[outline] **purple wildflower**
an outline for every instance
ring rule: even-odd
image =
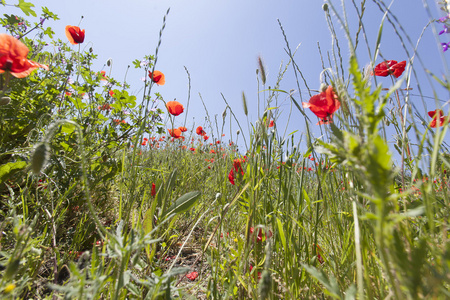
[[[441,43],[442,47],[443,47],[443,51],[446,52],[448,49],[450,45],[450,43]]]
[[[441,35],[445,33],[449,33],[450,28],[446,25],[442,26],[445,28],[443,30],[439,32],[439,35]]]
[[[446,16],[439,18],[439,22],[443,23],[448,19],[450,18],[450,15],[446,15]]]

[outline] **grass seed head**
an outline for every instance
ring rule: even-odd
[[[265,85],[266,81],[266,74],[265,70],[261,56],[259,56],[258,59],[259,71],[263,85]]]
[[[36,145],[35,148],[32,158],[31,165],[32,170],[35,175],[38,175],[46,163],[48,162],[50,149],[48,143],[43,142]]]
[[[247,105],[246,98],[244,91],[242,93],[242,97],[244,112],[245,115],[248,116],[248,109]]]

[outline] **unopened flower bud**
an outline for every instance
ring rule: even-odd
[[[47,162],[49,157],[49,154],[50,150],[48,144],[48,143],[43,142],[45,143],[40,143],[35,146],[35,149],[32,158],[31,162],[31,166],[32,170],[35,175],[38,175],[43,167]]]
[[[109,58],[106,63],[108,67],[111,66],[112,60],[113,59]]]
[[[1,98],[0,99],[0,106],[7,105],[10,103],[11,99],[11,98],[6,96]]]
[[[328,10],[328,4],[326,3],[324,3],[322,7],[322,8],[326,13]]]
[[[237,133],[238,136],[240,134],[240,130],[237,130],[236,134]]]

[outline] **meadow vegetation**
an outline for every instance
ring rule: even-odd
[[[280,73],[278,82],[268,84],[262,59],[258,64],[262,114],[255,120],[238,120],[233,111],[243,109],[246,116],[251,108],[243,94],[243,107],[231,107],[226,101],[224,114],[193,128],[186,128],[190,101],[165,101],[164,96],[164,66],[158,64],[158,54],[169,12],[164,16],[155,53],[146,53],[132,64],[147,74],[140,97],[131,93],[129,85],[110,77],[111,61],[106,62],[103,70],[92,69],[97,56],[90,48],[82,47],[86,29],[70,25],[66,27],[67,40],[56,39],[50,24],[58,16],[44,7],[39,17],[33,4],[20,0],[16,7],[26,18],[5,14],[0,20],[6,34],[0,34],[0,293],[2,299],[313,299],[450,299],[449,184],[450,157],[448,147],[449,101],[431,100],[436,109],[427,113],[417,102],[412,105],[409,95],[414,77],[414,45],[402,44],[407,54],[400,62],[380,57],[380,43],[370,50],[372,61],[359,61],[357,47],[363,47],[365,0],[342,11],[338,1],[326,1],[322,8],[330,29],[333,46],[326,55],[324,70],[320,75],[320,91],[309,90],[302,100],[294,90],[306,90],[302,72],[285,35],[289,63],[284,68],[293,68],[298,83],[290,93],[279,88],[284,72]],[[277,129],[278,99],[287,96],[299,118],[304,118],[304,132],[286,136]],[[383,1],[374,0],[385,13],[379,32],[380,37],[387,21],[397,33],[402,29]],[[430,79],[450,92],[448,79],[428,73]],[[360,21],[352,37],[347,20],[347,14]],[[376,82],[378,76],[392,77],[392,85],[384,88]],[[446,29],[449,19],[431,20]],[[311,129],[320,126],[321,138],[315,138]],[[337,28],[343,32],[347,40],[338,40]],[[347,42],[349,55],[341,53]],[[446,2],[441,7],[448,14]]]

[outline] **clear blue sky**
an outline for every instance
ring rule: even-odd
[[[324,54],[331,49],[331,39],[322,7],[323,1],[315,0],[270,1],[264,0],[199,0],[195,1],[177,0],[156,1],[150,0],[119,1],[115,0],[92,0],[88,1],[48,0],[34,2],[36,7],[45,6],[58,15],[61,20],[45,24],[53,27],[57,37],[65,40],[64,29],[65,25],[78,25],[81,17],[85,16],[79,26],[87,31],[83,47],[92,47],[99,58],[95,66],[99,71],[110,57],[113,61],[112,76],[122,82],[127,68],[132,61],[154,53],[164,14],[170,6],[170,11],[163,37],[156,69],[162,71],[166,77],[166,85],[154,88],[168,101],[175,99],[186,106],[188,89],[188,81],[184,66],[188,69],[191,75],[191,104],[186,128],[204,124],[205,111],[197,93],[201,93],[211,116],[218,115],[219,122],[225,106],[220,94],[224,94],[242,123],[246,124],[242,107],[241,94],[243,90],[247,97],[250,121],[254,122],[257,118],[257,82],[256,77],[257,59],[259,55],[264,59],[267,73],[267,87],[275,84],[281,63],[286,64],[289,59],[284,49],[286,45],[277,21],[281,21],[293,50],[301,43],[295,58],[311,89],[319,89],[319,77],[322,67],[317,47],[318,41]],[[396,0],[391,8],[415,44],[429,18],[421,1]],[[426,66],[442,79],[445,70],[439,54],[440,49],[430,27],[426,32],[418,49]],[[390,25],[386,21],[381,43],[381,53],[384,58],[400,61],[408,59]],[[367,1],[364,23],[372,51],[383,14],[372,1]],[[126,80],[132,86],[131,90],[139,99],[143,95],[139,92],[143,84],[139,79],[144,75],[131,67]],[[291,103],[281,94],[279,98],[281,115],[277,123],[279,132],[283,134]],[[304,122],[300,113],[294,107],[287,133],[297,130],[304,132]],[[280,87],[285,90],[298,89],[292,68],[288,68]],[[419,74],[421,86],[425,95],[432,96],[432,91],[421,67],[418,63],[415,67]],[[357,28],[356,19],[352,2],[345,0],[353,36]],[[362,66],[369,62],[364,44],[361,40],[359,61]],[[342,38],[341,43],[344,65],[347,66],[348,53],[346,40]],[[448,100],[448,92],[435,84],[436,91],[443,100]],[[428,1],[434,17],[440,16],[434,1]],[[430,98],[423,110],[435,110],[435,102]],[[301,83],[301,91],[305,102],[309,99],[305,86]],[[379,78],[378,82],[388,87],[390,83],[390,78]],[[417,94],[417,81],[414,77],[411,85],[414,89],[412,94]],[[412,97],[419,107],[423,107],[421,99]],[[342,27],[334,19],[336,31]],[[308,110],[309,117],[315,121],[315,116]],[[298,90],[293,96],[300,102]],[[450,37],[441,37],[443,41],[450,42]],[[337,8],[341,8],[340,1],[334,1]],[[185,117],[181,114],[179,125],[183,123]],[[233,123],[233,133],[238,127]],[[377,63],[383,61],[378,57]]]

